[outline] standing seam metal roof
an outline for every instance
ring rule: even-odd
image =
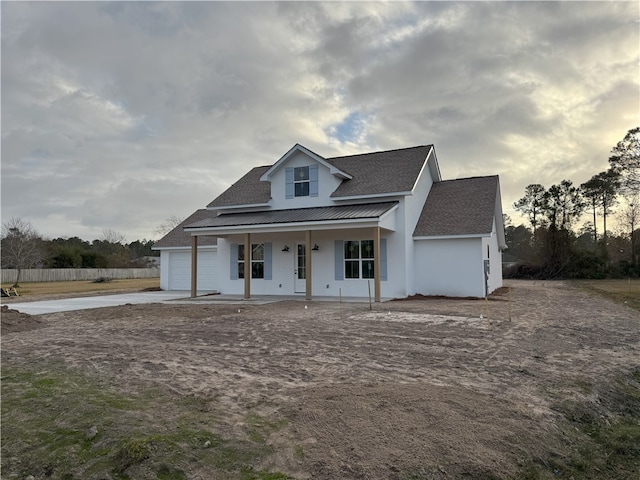
[[[350,205],[346,205],[279,210],[224,214],[204,220],[196,222],[185,227],[190,229],[203,228],[213,228],[270,224],[315,222],[362,219],[376,219],[398,204],[398,201],[388,202]]]

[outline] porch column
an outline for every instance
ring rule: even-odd
[[[381,273],[380,264],[380,260],[381,256],[380,251],[380,227],[375,227],[374,231],[374,288],[375,302],[381,302],[381,288],[380,271]]]
[[[244,258],[244,298],[249,300],[250,296],[251,272],[251,242],[250,233],[246,233],[244,240],[245,247]]]
[[[312,253],[311,236],[311,231],[307,230],[305,233],[305,247],[306,251],[305,260],[305,268],[306,276],[305,274],[306,282],[306,300],[311,300],[312,296],[312,284],[311,257]]]
[[[198,237],[195,235],[191,237],[191,298],[195,298],[197,295],[197,255]]]

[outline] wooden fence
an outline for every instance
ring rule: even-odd
[[[111,269],[93,268],[41,269],[22,269],[20,277],[20,282],[43,282],[64,281],[93,280],[102,277],[107,277],[113,279],[160,278],[160,269],[157,267],[149,268],[115,268]],[[14,283],[17,277],[17,270],[13,269],[1,269],[1,284]]]

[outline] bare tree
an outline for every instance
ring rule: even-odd
[[[102,233],[102,240],[109,243],[116,244],[123,244],[126,239],[125,235],[117,231],[110,229],[104,229]]]
[[[165,222],[156,227],[155,232],[160,235],[165,235],[183,222],[183,218],[173,215],[167,218]]]
[[[20,278],[22,270],[26,268],[31,268],[37,265],[43,258],[42,239],[36,229],[27,221],[17,217],[12,217],[7,222],[2,225],[1,241],[2,263],[2,268],[13,268],[17,270],[17,276],[14,287],[19,285]]]

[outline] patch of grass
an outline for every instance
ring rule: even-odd
[[[95,283],[91,280],[83,281],[47,282],[27,283],[21,283],[19,290],[20,296],[25,298],[52,295],[63,295],[81,293],[90,293],[126,290],[137,291],[159,287],[159,278],[150,278],[146,279],[117,279],[107,282]]]
[[[252,441],[261,443],[265,442],[269,434],[281,428],[285,425],[285,421],[274,422],[265,417],[252,412],[247,415],[246,422],[246,429],[249,437]]]
[[[640,311],[640,279],[610,279],[606,280],[574,280],[573,284],[589,292],[595,293],[623,304]]]
[[[133,465],[139,464],[150,456],[151,452],[151,444],[148,438],[136,438],[134,439],[126,440],[118,450],[114,458],[115,465],[114,470],[117,474],[122,474]]]
[[[186,475],[181,469],[170,466],[163,464],[161,464],[157,471],[157,480],[187,480],[188,477]]]
[[[261,470],[258,471],[251,468],[245,468],[241,473],[240,479],[243,480],[288,480],[290,477],[278,472],[272,473]]]
[[[300,445],[296,445],[294,449],[294,458],[298,460],[302,460],[304,457],[304,451],[302,446]]]
[[[210,478],[253,480],[278,480],[288,478],[280,472],[269,472],[255,468],[274,450],[264,442],[269,432],[283,424],[255,414],[248,414],[246,438],[226,438],[216,431],[220,419],[216,412],[203,412],[193,398],[155,389],[132,394],[118,392],[114,387],[96,382],[79,371],[71,370],[60,364],[37,365],[27,371],[11,365],[11,361],[2,361],[2,428],[1,463],[3,476],[22,478],[29,476],[73,479],[86,478],[157,478],[163,480],[179,480],[188,478],[189,468],[207,472]],[[95,434],[88,434],[92,426]]]
[[[617,377],[609,383],[594,386],[588,400],[566,400],[556,405],[556,409],[564,415],[565,421],[563,431],[568,443],[574,447],[571,455],[563,458],[552,458],[537,462],[528,462],[522,469],[517,478],[542,479],[552,478],[599,479],[607,478],[626,479],[637,479],[640,471],[640,368]]]
[[[531,461],[528,461],[521,469],[517,477],[518,480],[542,480],[543,477],[541,475],[540,468]]]

